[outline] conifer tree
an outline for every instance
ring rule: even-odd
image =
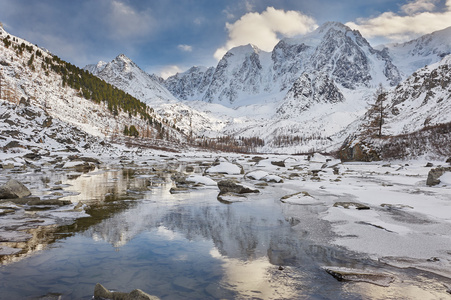
[[[139,132],[138,131],[134,125],[131,125],[129,129],[129,135],[134,137],[138,137],[139,136]]]
[[[380,83],[374,95],[374,103],[370,107],[367,113],[367,118],[368,116],[369,121],[367,125],[367,133],[372,136],[382,137],[382,129],[386,119],[388,115],[387,112],[387,106],[386,102],[387,94],[382,85]]]

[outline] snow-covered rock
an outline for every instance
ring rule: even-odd
[[[218,164],[209,168],[204,172],[209,173],[217,173],[222,174],[235,175],[242,174],[242,168],[239,166],[235,164],[225,161],[223,161]]]

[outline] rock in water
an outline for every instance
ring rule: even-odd
[[[20,198],[25,197],[31,195],[31,193],[27,187],[18,181],[16,180],[11,179],[4,185],[0,187],[0,199],[16,198]]]
[[[220,195],[227,193],[245,194],[246,193],[259,193],[259,190],[248,187],[237,183],[232,180],[223,180],[218,182],[218,187],[220,190]]]

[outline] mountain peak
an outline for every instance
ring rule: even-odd
[[[318,26],[317,30],[320,31],[332,28],[340,30],[351,30],[349,27],[342,23],[334,21],[324,22],[319,28]]]
[[[126,63],[126,64],[133,63],[133,61],[128,57],[124,54],[120,54],[113,60],[116,61],[120,61]]]
[[[227,53],[230,53],[236,55],[243,55],[253,53],[257,53],[257,54],[262,51],[256,45],[250,44],[246,44],[248,45],[243,45],[235,47],[229,50]]]

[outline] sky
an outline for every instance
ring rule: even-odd
[[[357,30],[375,46],[382,43],[407,41],[422,35],[451,26],[451,0],[341,0],[163,0],[0,0],[0,20],[5,30],[11,34],[25,39],[80,67],[100,61],[110,61],[120,54],[125,54],[147,72],[165,77],[188,69],[192,66],[215,66],[220,58],[232,47],[251,43],[263,50],[270,51],[281,38],[306,34],[327,21],[337,21]]]

